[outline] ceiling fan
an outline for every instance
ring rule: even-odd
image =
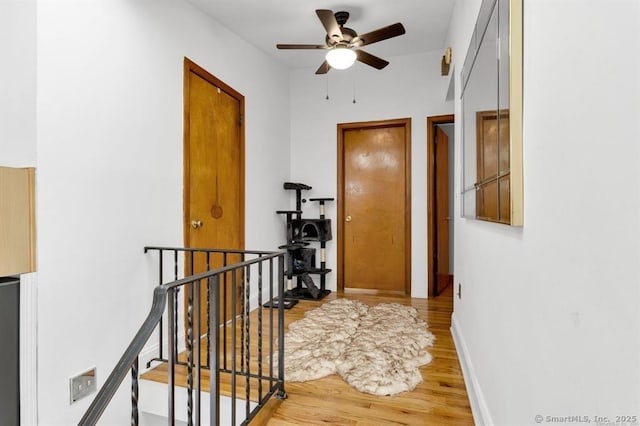
[[[317,9],[316,13],[327,33],[325,43],[317,45],[309,44],[277,44],[277,49],[320,49],[329,50],[324,61],[317,70],[315,74],[326,74],[331,68],[344,69],[350,67],[357,60],[380,70],[387,66],[389,62],[359,48],[374,43],[405,34],[405,28],[400,22],[360,35],[350,28],[344,27],[350,15],[345,11],[332,12],[326,9]]]

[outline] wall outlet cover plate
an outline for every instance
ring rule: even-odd
[[[70,378],[70,405],[85,397],[97,391],[96,368],[94,367],[74,377]]]

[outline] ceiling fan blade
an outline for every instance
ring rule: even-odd
[[[326,74],[331,68],[331,67],[325,59],[315,73],[316,74]]]
[[[404,26],[400,23],[396,23],[391,25],[381,28],[359,36],[362,41],[361,46],[368,45],[384,40],[405,34],[405,30]]]
[[[278,44],[275,46],[279,49],[327,49],[328,47],[327,45],[323,45],[301,44]]]
[[[356,52],[357,56],[357,60],[373,67],[379,70],[387,66],[389,62],[385,60],[374,55],[368,53],[362,50],[357,50]]]
[[[316,13],[327,33],[328,38],[331,40],[339,41],[343,39],[343,35],[339,25],[332,11],[325,9],[317,9]]]

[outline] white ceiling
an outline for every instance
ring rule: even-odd
[[[351,15],[345,26],[353,29],[360,35],[400,21],[406,29],[406,34],[370,45],[363,48],[368,52],[386,59],[396,55],[404,55],[443,49],[454,0],[345,0],[189,0],[208,15],[266,53],[292,68],[317,67],[322,63],[326,51],[322,50],[276,50],[276,43],[315,44],[324,44],[325,31],[315,12],[316,9],[329,9],[335,12],[345,10]]]

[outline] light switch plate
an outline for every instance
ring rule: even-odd
[[[74,377],[70,378],[70,403],[72,404],[85,397],[97,391],[96,368],[94,367]]]

